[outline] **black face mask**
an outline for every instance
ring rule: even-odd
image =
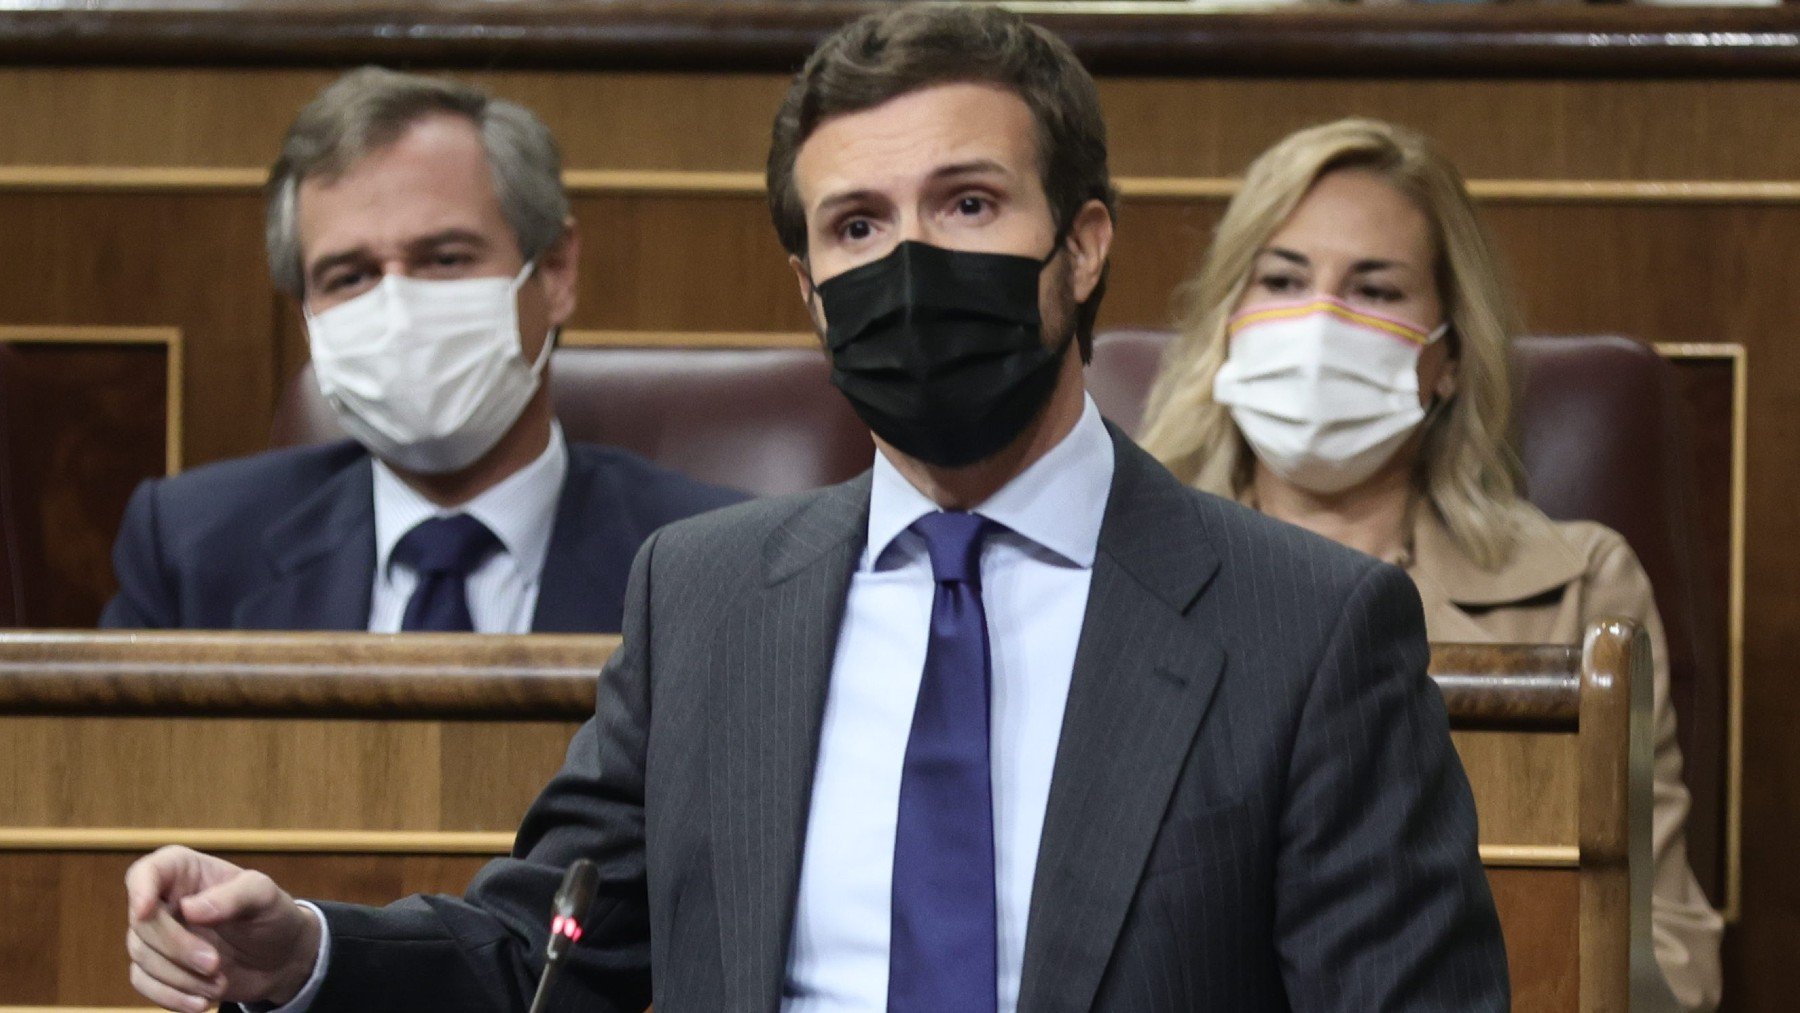
[[[907,240],[883,258],[845,272],[815,286],[828,321],[826,340],[833,364],[832,379],[873,432],[902,453],[934,466],[958,467],[986,459],[1015,441],[1043,411],[1054,388],[1074,328],[1055,349],[1043,344],[1039,307],[1039,273],[1062,247],[1060,240],[1045,259],[947,249]]]

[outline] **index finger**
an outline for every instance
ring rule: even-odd
[[[162,898],[165,887],[172,881],[173,877],[158,856],[161,852],[138,859],[127,869],[125,880],[128,902],[128,917],[133,923],[151,917]]]
[[[133,921],[151,917],[156,906],[182,877],[194,873],[194,860],[199,854],[181,846],[169,845],[137,859],[127,870],[125,879],[128,901],[128,914]]]

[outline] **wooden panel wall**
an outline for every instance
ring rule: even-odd
[[[1800,690],[1786,675],[1800,642],[1800,520],[1791,493],[1800,476],[1800,347],[1790,337],[1800,274],[1800,80],[1255,78],[1103,79],[1117,175],[1145,182],[1125,204],[1105,324],[1166,324],[1171,288],[1192,265],[1222,204],[1223,188],[1192,183],[1235,176],[1253,155],[1293,128],[1350,113],[1390,117],[1431,132],[1475,183],[1539,332],[1616,332],[1658,342],[1740,342],[1751,362],[1749,452],[1743,916],[1731,939],[1728,990],[1734,1009],[1783,1010],[1800,983],[1790,947],[1800,935],[1800,873],[1786,857],[1800,830],[1800,753],[1788,731],[1800,718]],[[317,70],[0,68],[0,223],[0,324],[177,326],[187,338],[183,454],[190,466],[259,448],[276,391],[301,354],[297,328],[263,273],[257,180],[291,114],[331,73]],[[751,176],[697,177],[693,173],[755,174],[782,81],[778,74],[504,72],[468,75],[539,110],[563,140],[587,252],[577,327],[616,330],[794,331],[805,323]],[[1183,196],[1154,196],[1155,184],[1174,180]]]
[[[0,328],[0,340],[13,350],[13,365],[4,383],[4,457],[20,502],[16,518],[24,601],[20,624],[43,627],[89,627],[114,586],[110,557],[113,535],[127,499],[138,480],[179,469],[179,399],[181,332],[170,328]]]
[[[126,923],[122,885],[125,871],[139,855],[134,849],[0,854],[0,902],[15,912],[32,912],[32,916],[0,920],[0,965],[8,972],[0,985],[0,1009],[58,1006],[146,1009],[147,1003],[129,986],[121,927]],[[460,893],[487,856],[316,855],[229,850],[218,852],[228,860],[264,871],[295,894],[380,905],[413,893]]]
[[[0,870],[0,899],[10,910],[39,912],[39,917],[0,921],[0,966],[9,970],[0,988],[0,1003],[26,1005],[143,1006],[142,1000],[129,988],[117,926],[124,922],[121,882],[136,852],[103,850],[4,855]],[[1578,949],[1570,943],[1576,937],[1580,879],[1575,871],[1491,867],[1487,872],[1507,938],[1509,965],[1521,971],[1514,1008],[1541,1013],[1577,1010]],[[486,856],[307,855],[290,853],[226,851],[222,857],[269,874],[295,895],[380,905],[413,893],[461,893]]]
[[[0,766],[0,899],[16,911],[42,911],[42,918],[10,918],[0,924],[0,1008],[10,1004],[135,1005],[125,974],[118,927],[124,923],[122,872],[135,857],[160,843],[184,841],[268,872],[295,894],[381,904],[418,891],[461,893],[485,856],[503,849],[528,803],[561,764],[574,723],[520,722],[0,717],[5,756]]]
[[[0,899],[1,903],[39,916],[0,920],[0,1005],[138,1005],[126,977],[118,929],[124,922],[123,870],[139,855],[160,843],[184,842],[269,874],[294,895],[381,905],[414,892],[461,894],[483,860],[503,849],[526,804],[560,764],[574,725],[566,722],[239,718],[0,717]],[[1575,867],[1582,774],[1575,736],[1566,732],[1478,731],[1455,735],[1482,815],[1484,858],[1503,924],[1519,1009],[1545,1013],[1578,1009],[1580,874]]]

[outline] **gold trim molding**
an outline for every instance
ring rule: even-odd
[[[1483,866],[1507,868],[1578,868],[1580,864],[1580,849],[1572,845],[1515,845],[1481,844],[1478,849]]]
[[[204,828],[0,828],[0,851],[147,851],[174,843],[209,851],[338,854],[502,855],[510,851],[515,836],[510,832],[462,831],[402,831]],[[1578,868],[1580,855],[1578,847],[1561,845],[1482,845],[1479,850],[1483,865],[1498,867]]]
[[[50,325],[0,325],[0,344],[17,344],[162,345],[166,348],[165,409],[165,467],[167,476],[179,473],[182,465],[184,394],[184,333],[179,327],[145,327],[90,325],[74,326]]]
[[[1638,204],[1800,204],[1800,182],[1781,180],[1476,179],[1468,182],[1470,192],[1480,201]],[[0,191],[87,192],[257,192],[265,185],[266,173],[262,168],[158,166],[25,166],[0,166]],[[760,172],[676,170],[569,170],[564,182],[573,195],[640,195],[761,196],[765,186]],[[1239,187],[1238,179],[1224,177],[1132,176],[1116,179],[1122,195],[1135,199],[1228,199]]]

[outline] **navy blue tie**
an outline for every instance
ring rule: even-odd
[[[894,858],[888,1006],[894,1013],[994,1013],[997,1006],[996,885],[990,751],[990,654],[980,587],[980,546],[992,523],[968,512],[939,512],[920,519],[913,527],[926,540],[936,583],[926,659],[904,761]]]
[[[413,568],[418,574],[418,583],[407,604],[401,627],[401,631],[474,631],[466,594],[466,577],[500,546],[497,536],[478,520],[465,514],[427,519],[408,531],[394,547],[392,558]]]

